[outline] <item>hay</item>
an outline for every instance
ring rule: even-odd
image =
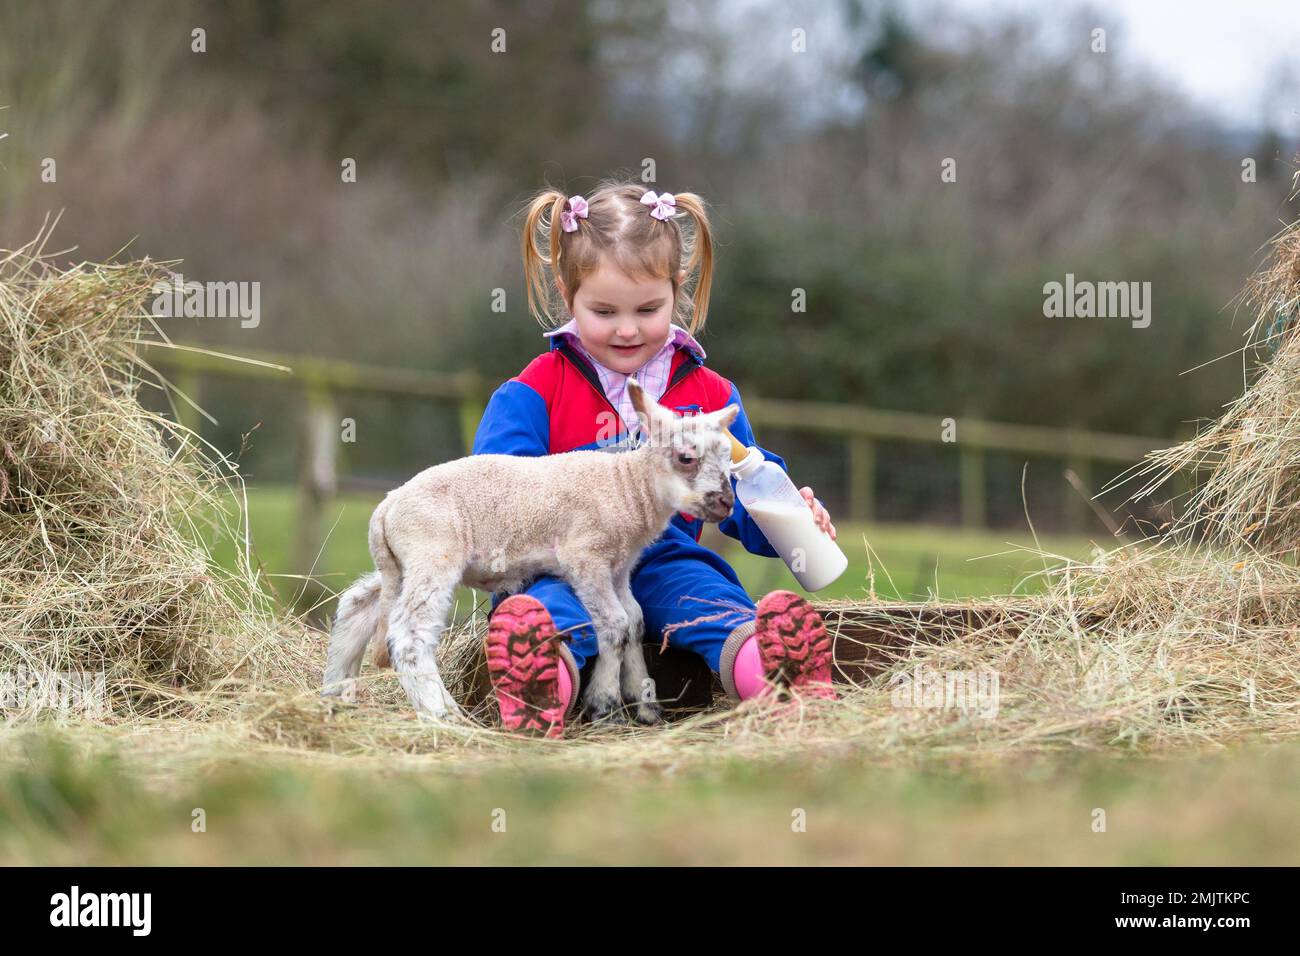
[[[415,720],[392,672],[366,668],[358,704],[326,707],[310,693],[270,694],[230,730],[244,754],[253,743],[261,754],[348,761],[407,762],[466,772],[488,765],[542,760],[551,768],[637,768],[659,772],[726,759],[773,760],[811,757],[907,762],[933,758],[966,762],[1088,752],[1159,754],[1296,738],[1300,727],[1300,569],[1260,558],[1137,544],[1097,555],[1088,564],[1066,563],[1041,572],[1052,578],[1046,591],[1035,596],[964,602],[982,626],[961,626],[952,604],[942,606],[949,626],[935,626],[932,603],[888,607],[869,602],[839,601],[819,604],[837,643],[837,655],[865,658],[868,671],[833,702],[811,701],[789,712],[752,700],[734,708],[720,698],[712,711],[656,728],[571,726],[562,741],[515,738],[481,723],[431,725]],[[461,699],[475,693],[473,672],[481,659],[483,618],[463,618],[448,632],[442,654],[452,693]],[[976,675],[996,676],[995,713],[981,708],[978,699],[940,701],[906,693],[920,675],[938,675],[941,683],[964,677],[969,690]]]
[[[1249,385],[1220,418],[1204,427],[1191,441],[1152,454],[1137,472],[1147,482],[1132,498],[1146,497],[1180,473],[1204,480],[1190,495],[1168,536],[1178,540],[1202,539],[1230,547],[1247,547],[1277,558],[1294,557],[1300,544],[1300,222],[1287,224],[1269,243],[1266,261],[1239,296],[1239,305],[1255,312],[1241,355],[1252,366]]]
[[[284,680],[302,686],[301,651],[267,598],[244,549],[237,571],[224,571],[212,560],[208,545],[222,534],[238,535],[238,478],[222,457],[207,455],[194,434],[140,405],[141,389],[166,387],[140,356],[139,341],[166,342],[158,330],[145,334],[145,306],[166,266],[148,261],[56,269],[43,254],[45,233],[23,249],[0,253],[0,583],[0,671],[12,684],[57,675],[91,675],[103,672],[102,697],[109,719],[156,715],[210,707],[243,681]],[[26,708],[10,704],[6,716],[47,709],[48,700]]]

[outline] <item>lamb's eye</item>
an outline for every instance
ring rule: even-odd
[[[679,452],[677,455],[677,462],[684,466],[690,466],[698,463],[698,458],[687,453]]]

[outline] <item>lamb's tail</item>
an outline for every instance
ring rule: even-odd
[[[359,673],[366,648],[371,641],[382,637],[387,625],[385,603],[382,599],[382,574],[376,571],[362,577],[340,596],[332,629],[322,692],[322,696],[341,696],[345,699],[353,699],[355,692],[355,679]]]
[[[401,567],[387,540],[385,528],[385,518],[390,499],[385,499],[376,509],[369,524],[368,543],[372,558],[380,574],[381,593],[380,602],[385,613],[396,601],[402,578]],[[377,668],[391,667],[388,651],[385,622],[381,621],[379,627],[374,633],[372,661]]]

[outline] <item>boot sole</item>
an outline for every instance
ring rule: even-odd
[[[486,644],[487,665],[503,728],[510,732],[555,738],[563,736],[564,718],[557,669],[563,665],[559,655],[555,625],[549,613],[537,599],[527,595],[513,595],[501,601],[490,619]]]
[[[780,590],[771,592],[760,599],[756,611],[755,632],[765,679],[779,687],[786,688],[803,697],[839,699],[832,685],[832,643],[820,615],[807,600],[791,591]]]

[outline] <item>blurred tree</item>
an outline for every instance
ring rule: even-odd
[[[212,42],[231,49],[219,61],[233,82],[253,79],[266,105],[310,130],[325,128],[330,145],[351,155],[381,152],[413,173],[447,183],[486,164],[506,175],[535,179],[539,170],[537,144],[548,144],[548,160],[565,161],[565,144],[574,142],[606,112],[597,61],[601,24],[591,17],[591,0],[491,0],[487,2],[419,4],[394,0],[368,1],[362,14],[352,0],[243,0],[233,3],[208,3],[207,10],[216,25]]]

